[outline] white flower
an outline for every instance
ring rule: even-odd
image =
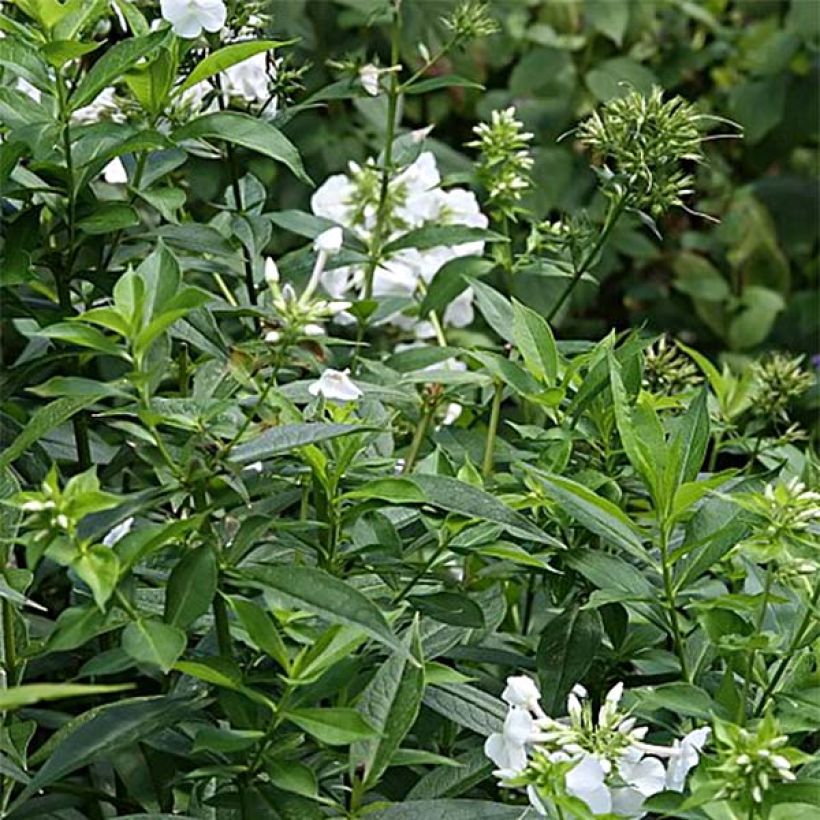
[[[268,61],[266,53],[262,52],[254,55],[225,69],[220,76],[221,90],[230,98],[239,98],[249,103],[264,104],[270,96],[269,88]]]
[[[672,748],[672,753],[667,768],[665,788],[672,791],[682,792],[685,784],[686,778],[690,770],[698,764],[701,750],[706,743],[711,733],[710,727],[702,727],[686,734],[680,741],[675,741]]]
[[[372,96],[377,96],[380,92],[380,84],[379,80],[380,74],[379,70],[374,64],[368,64],[359,69],[359,79],[362,86],[366,93]]]
[[[485,755],[498,767],[499,777],[511,777],[523,771],[527,765],[527,757],[526,744],[531,742],[537,734],[534,719],[526,709],[512,706],[509,710],[504,722],[502,733],[493,733],[487,739],[484,746]]]
[[[539,704],[541,694],[535,682],[528,675],[508,676],[506,686],[501,695],[502,699],[511,706],[535,711],[540,709]]]
[[[218,32],[225,24],[227,13],[223,0],[161,0],[160,5],[162,17],[171,23],[174,33],[183,38],[189,39],[199,36],[203,29],[211,33]]]
[[[270,286],[278,284],[280,280],[279,270],[277,265],[273,258],[267,257],[264,264],[264,276],[266,283]]]
[[[105,181],[110,184],[126,184],[128,181],[128,176],[124,165],[119,156],[108,163],[103,170],[103,177]]]
[[[607,814],[611,809],[612,802],[609,789],[605,785],[606,772],[600,761],[593,756],[586,754],[582,760],[565,775],[565,786],[568,794],[577,798],[584,802],[593,814]]]
[[[302,329],[303,334],[307,336],[315,337],[319,336],[323,336],[325,332],[323,326],[319,324],[315,323],[310,323],[305,325]]]
[[[104,537],[102,542],[104,546],[112,547],[121,539],[131,531],[134,521],[134,517],[129,517],[111,529]]]
[[[364,393],[354,384],[345,371],[327,369],[322,374],[320,378],[308,386],[309,393],[314,396],[321,396],[331,401],[342,403],[358,400]]]
[[[125,118],[121,111],[115,97],[115,92],[111,86],[103,89],[97,97],[88,105],[73,112],[70,119],[73,124],[80,125],[95,123],[103,119],[110,119],[115,122],[124,122]]]
[[[266,333],[264,337],[264,341],[270,344],[274,344],[278,343],[281,339],[281,335],[278,331],[272,330]]]
[[[352,201],[356,193],[356,189],[351,179],[342,173],[330,177],[313,193],[311,200],[311,208],[314,214],[343,225],[348,226],[350,218]]]
[[[455,423],[461,415],[463,411],[462,405],[458,403],[452,402],[447,405],[444,416],[441,421],[442,426],[449,426]]]
[[[343,232],[341,228],[336,226],[326,230],[320,234],[315,240],[313,246],[315,250],[328,256],[332,256],[338,254],[342,247],[343,239]]]
[[[256,461],[246,465],[243,469],[243,471],[248,472],[252,472],[261,474],[263,471],[263,463],[260,461]]]

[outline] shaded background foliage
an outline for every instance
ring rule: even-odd
[[[594,177],[570,135],[559,141],[593,106],[630,86],[647,92],[654,83],[696,102],[704,112],[733,120],[743,127],[743,138],[708,145],[709,165],[700,170],[693,208],[720,219],[720,224],[678,211],[660,226],[664,238],[658,243],[635,219],[622,222],[600,265],[601,290],[583,285],[561,332],[576,337],[602,334],[610,328],[644,324],[649,331],[669,331],[709,352],[755,353],[772,347],[814,355],[818,349],[818,162],[817,158],[820,7],[812,0],[775,1],[683,0],[495,0],[490,6],[502,30],[438,66],[442,74],[453,72],[484,87],[445,87],[408,99],[402,115],[406,126],[435,124],[432,145],[443,171],[453,179],[469,171],[465,144],[473,124],[497,108],[513,105],[534,136],[535,188],[528,203],[539,217],[552,219],[590,205],[602,218],[603,202],[594,202]],[[383,66],[391,62],[384,0],[273,0],[271,30],[277,37],[298,38],[289,58],[291,66],[306,66],[293,102],[309,101],[310,93],[343,76],[327,64],[348,59],[364,62],[378,54]],[[316,182],[376,153],[383,137],[385,98],[318,102],[291,121],[286,132],[300,147]],[[411,67],[422,63],[417,44],[441,42],[440,18],[454,5],[448,0],[404,0],[401,62]],[[309,189],[272,163],[256,156],[248,161],[249,170],[267,183],[270,208],[308,208]],[[189,199],[203,208],[225,188],[224,170],[204,160],[193,171]],[[559,292],[559,281],[524,275],[517,280],[516,296],[545,311]],[[270,252],[282,254],[294,238],[275,231]]]

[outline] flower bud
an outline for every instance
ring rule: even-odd
[[[334,227],[325,231],[318,236],[314,243],[314,250],[325,254],[331,256],[338,254],[342,247],[343,239],[343,230],[339,227]]]
[[[278,284],[280,280],[279,270],[273,258],[269,257],[265,259],[264,270],[264,276],[266,283],[270,286]]]

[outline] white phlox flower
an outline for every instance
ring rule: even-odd
[[[349,377],[348,371],[340,371],[332,369],[326,369],[319,378],[308,386],[308,390],[312,396],[321,396],[330,401],[342,404],[358,400],[364,393],[357,387]]]
[[[173,31],[177,36],[187,39],[199,36],[203,29],[208,32],[213,33],[220,31],[226,21],[227,11],[223,0],[160,0],[160,8],[162,17],[170,23]]]
[[[377,66],[370,64],[362,66],[359,70],[359,81],[362,87],[368,95],[376,97],[380,92],[380,72]]]
[[[524,771],[528,762],[527,745],[532,743],[538,737],[535,721],[527,709],[511,706],[505,719],[501,733],[493,733],[487,739],[484,746],[484,752],[497,767],[497,775],[503,779],[511,778]]]

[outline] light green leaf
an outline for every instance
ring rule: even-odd
[[[235,43],[225,46],[211,53],[197,64],[182,84],[175,88],[174,95],[178,95],[202,81],[222,72],[234,65],[238,64],[255,55],[279,47],[291,44],[295,41],[254,40]]]
[[[283,715],[289,720],[322,742],[331,745],[346,745],[372,737],[378,732],[366,722],[360,713],[353,709],[343,708],[300,708],[287,710]]]
[[[77,574],[90,588],[98,607],[102,610],[116,588],[119,572],[119,561],[115,551],[103,545],[95,545],[83,552],[72,562],[71,567]]]
[[[119,692],[134,688],[134,684],[98,685],[93,685],[66,683],[44,684],[27,684],[0,690],[0,711],[12,710],[24,706],[32,705],[39,702]]]
[[[549,387],[553,386],[557,380],[558,354],[553,335],[547,321],[539,314],[513,299],[514,322],[513,327],[513,336],[515,343],[522,355],[525,363],[530,372]]]
[[[451,225],[430,224],[420,228],[409,231],[386,245],[383,253],[391,254],[403,249],[412,248],[423,250],[441,246],[450,247],[479,241],[486,242],[505,242],[510,241],[501,234],[481,228],[455,224]]]
[[[521,820],[528,811],[527,807],[470,799],[443,799],[439,800],[424,800],[403,802],[368,814],[368,820],[431,820]]]
[[[625,513],[609,500],[598,495],[585,486],[570,479],[542,472],[533,469],[531,474],[539,481],[547,492],[564,510],[584,527],[610,543],[621,548],[646,561],[647,557],[642,541],[640,532]]]
[[[139,61],[153,56],[154,52],[170,38],[170,29],[165,29],[139,37],[130,38],[114,45],[105,52],[82,79],[69,99],[69,110],[73,112],[93,102],[102,90],[119,81],[125,73]]]
[[[492,733],[501,731],[506,713],[506,708],[503,702],[468,684],[441,684],[433,687],[428,686],[423,697],[424,704],[446,718],[485,737]]]
[[[514,344],[513,332],[514,322],[514,315],[512,306],[508,299],[496,290],[482,282],[469,277],[468,282],[475,294],[477,307],[491,328],[503,339],[507,342]]]
[[[177,627],[166,624],[158,620],[139,619],[129,624],[122,633],[122,648],[137,662],[157,666],[167,673],[173,666],[184,650],[187,642],[185,632]]]

